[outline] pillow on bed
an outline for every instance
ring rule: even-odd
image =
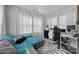
[[[22,37],[22,38],[17,39],[15,43],[18,44],[19,44],[23,43],[26,39],[26,37]]]
[[[14,39],[13,37],[13,41],[15,42],[24,36],[22,35],[17,35]]]
[[[18,35],[15,39],[14,37],[14,41],[16,44],[20,44],[26,40],[26,38],[31,37],[31,35]]]

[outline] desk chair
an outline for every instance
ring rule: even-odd
[[[56,25],[54,28],[54,41],[57,42],[52,44],[58,44],[58,47],[56,48],[60,49],[60,37],[61,31]]]

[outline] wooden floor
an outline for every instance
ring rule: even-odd
[[[57,48],[57,44],[53,44],[53,41],[52,41],[48,39],[44,39],[44,46],[43,46],[36,51],[40,54],[67,54],[67,51],[62,50],[62,51],[58,49]]]

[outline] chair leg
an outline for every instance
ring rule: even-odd
[[[60,49],[60,42],[57,42],[58,46],[57,49]]]

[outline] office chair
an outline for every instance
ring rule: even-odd
[[[57,42],[52,44],[58,44],[57,50],[58,49],[60,49],[60,37],[61,31],[56,25],[54,28],[54,41]]]

